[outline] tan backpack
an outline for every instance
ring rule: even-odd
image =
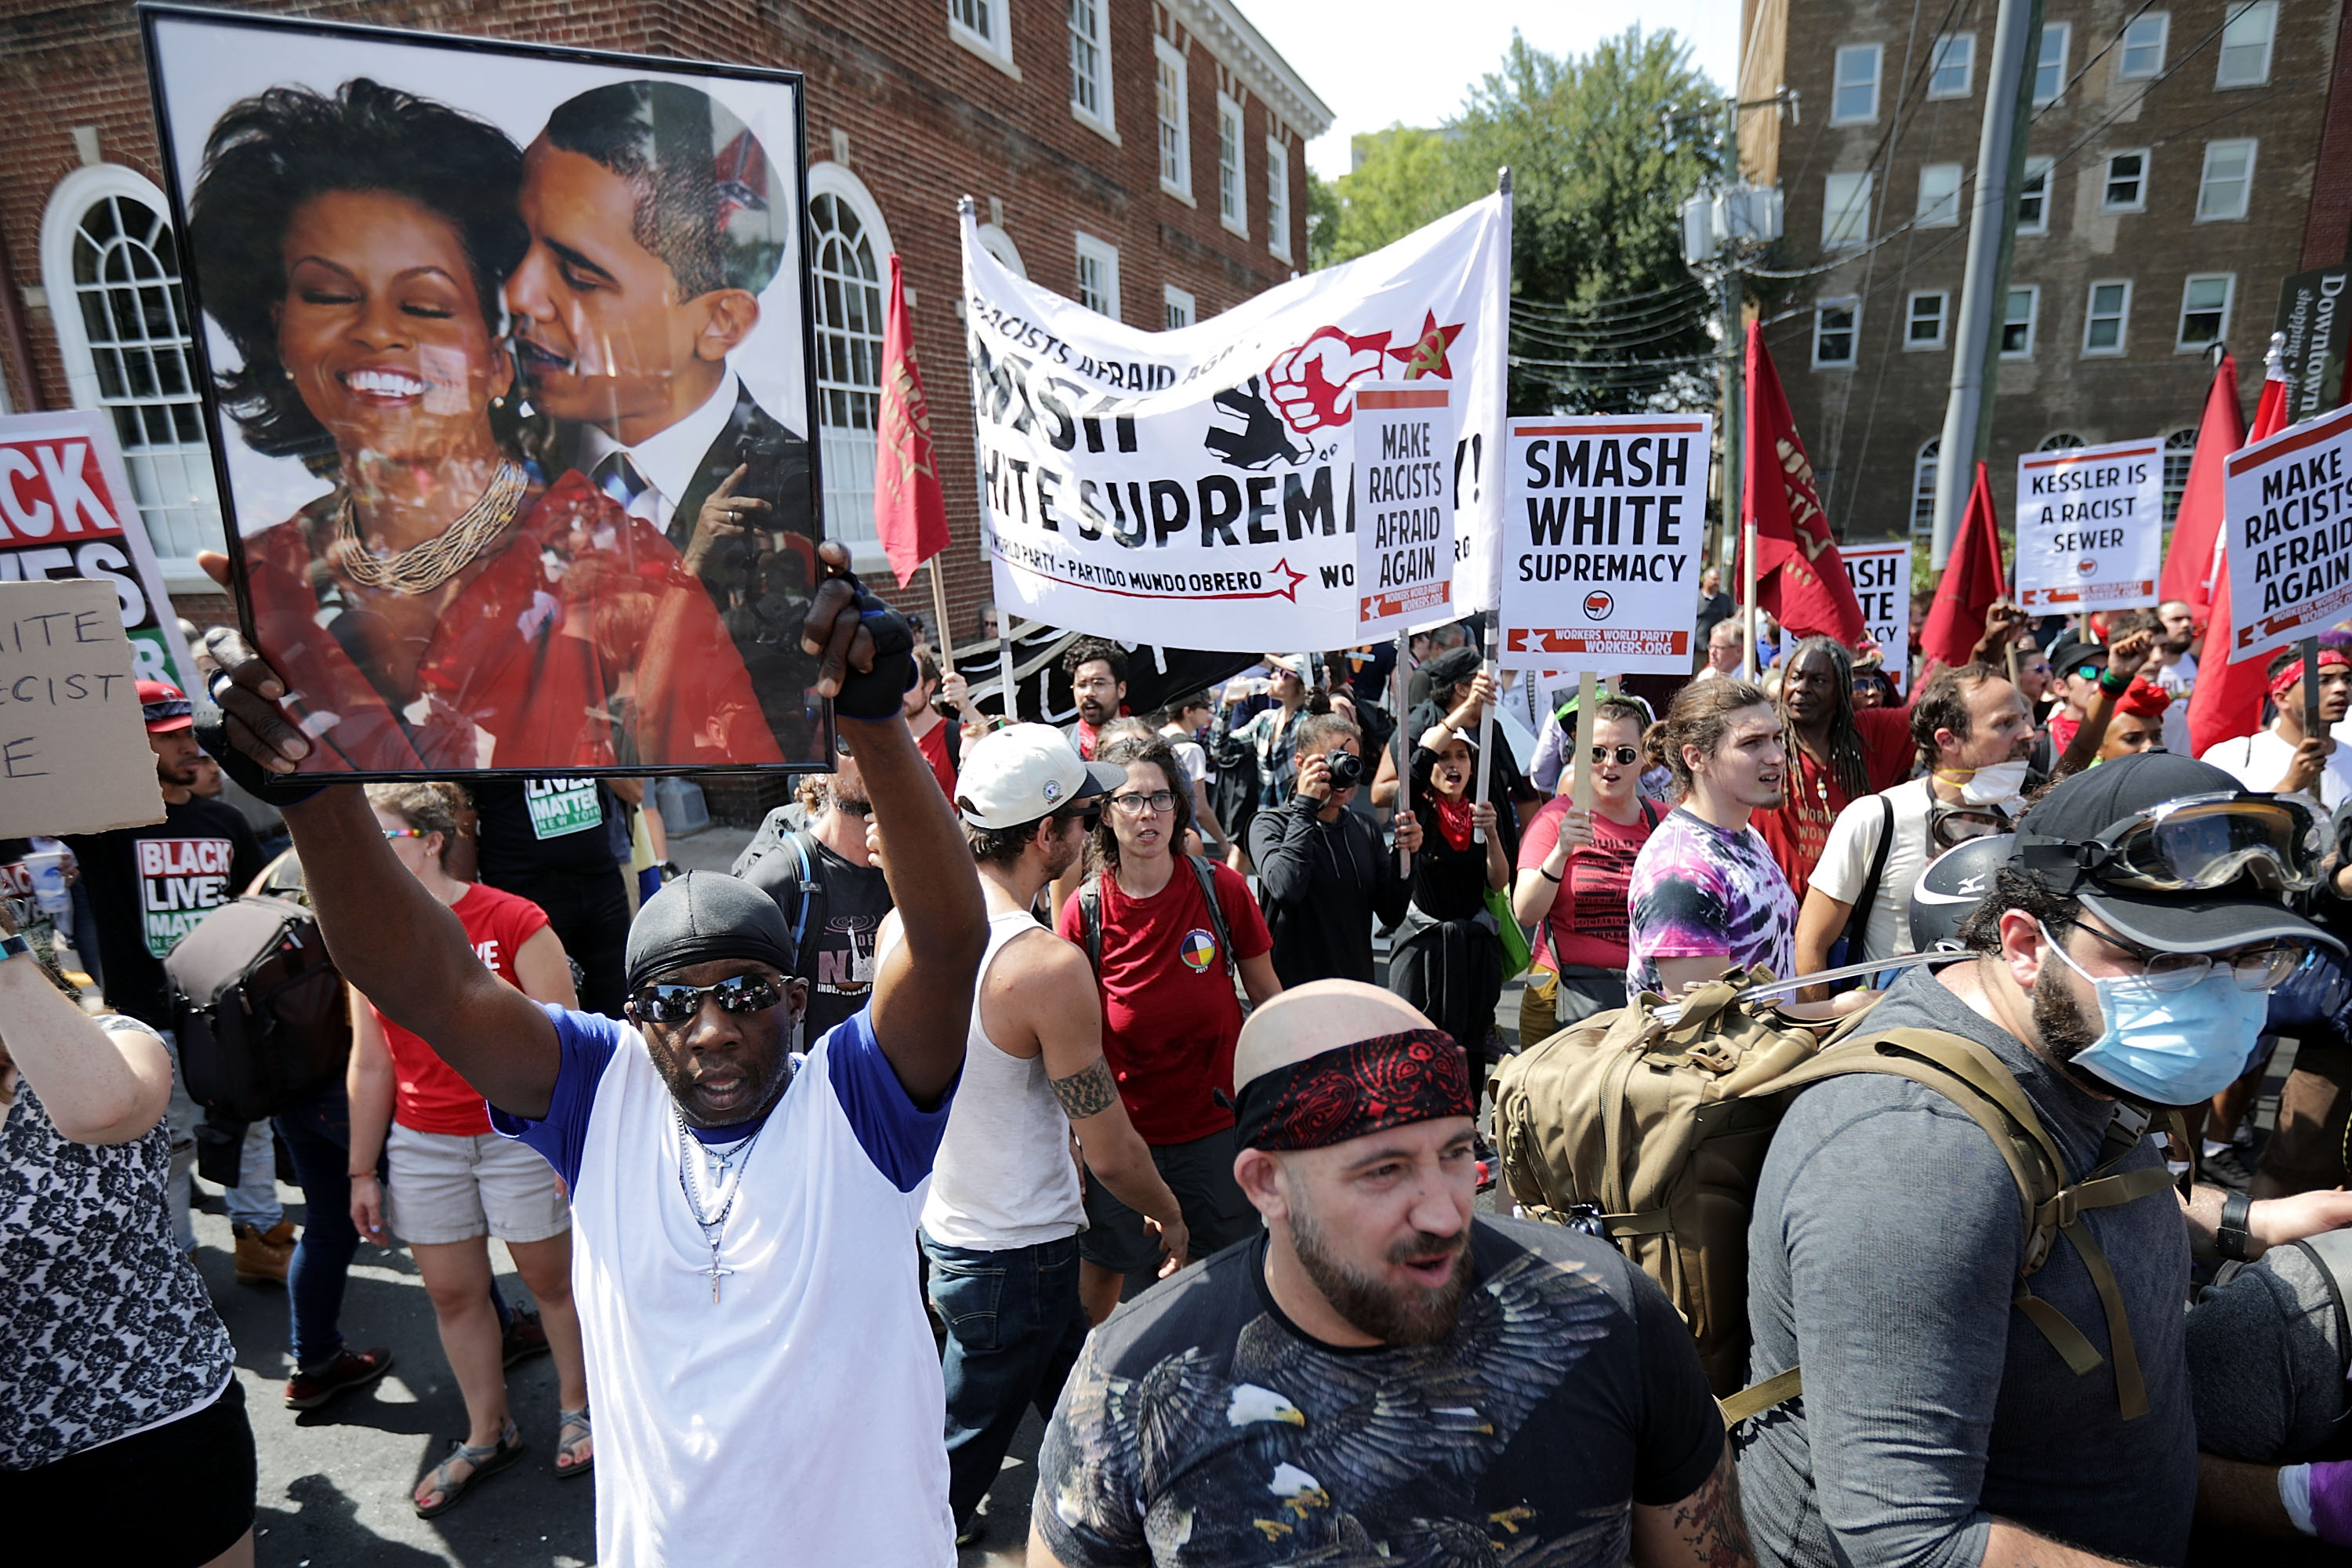
[[[1867,1011],[1820,1026],[1735,1001],[1738,990],[1772,979],[1764,969],[1734,970],[1690,994],[1671,1025],[1655,1016],[1664,1001],[1651,994],[1529,1046],[1494,1076],[1495,1127],[1507,1190],[1528,1215],[1601,1234],[1665,1289],[1696,1337],[1703,1363],[1730,1425],[1802,1392],[1796,1366],[1745,1389],[1750,1337],[1747,1315],[1748,1231],[1758,1180],[1777,1124],[1797,1089],[1831,1077],[1869,1072],[1906,1078],[1947,1097],[1983,1127],[2016,1180],[2029,1244],[2012,1299],[2079,1376],[2103,1360],[2082,1332],[2028,1285],[2062,1234],[2082,1256],[2105,1311],[2123,1416],[2145,1414],[2147,1398],[2116,1278],[2079,1214],[2164,1192],[2171,1184],[2162,1165],[2111,1174],[2113,1162],[2070,1184],[2063,1159],[2006,1067],[1976,1042],[1944,1031],[1869,1027]]]

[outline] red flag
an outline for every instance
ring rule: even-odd
[[[2221,515],[2220,462],[2215,465],[2213,508],[2215,525],[2213,596],[2202,661],[2188,712],[2192,753],[2200,757],[2210,748],[2224,742],[2254,733],[2260,728],[2267,688],[2263,671],[2273,653],[2266,651],[2242,660],[2228,661],[2231,609],[2225,542],[2218,525]],[[2273,353],[2269,360],[2254,424],[2243,445],[2254,445],[2287,425],[2287,378],[2279,356]]]
[[[900,588],[905,587],[922,563],[947,548],[950,536],[925,398],[911,338],[898,255],[890,257],[890,279],[882,359],[874,495],[876,526]]]
[[[1818,499],[1813,476],[1759,323],[1750,322],[1746,347],[1747,407],[1742,516],[1756,526],[1759,602],[1793,637],[1825,634],[1852,647],[1866,635],[1864,619]]]
[[[2160,579],[2159,593],[2163,599],[2188,602],[2200,622],[2210,622],[2223,504],[2223,467],[2226,458],[2245,443],[2245,426],[2238,395],[2234,357],[2225,350],[2210,389]]]
[[[1962,667],[1982,637],[1987,609],[1994,601],[2006,596],[2000,538],[1985,463],[1978,462],[1969,500],[1919,641],[1923,679],[1938,667]]]

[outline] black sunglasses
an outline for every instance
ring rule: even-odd
[[[783,1001],[783,988],[775,981],[762,974],[737,975],[706,986],[660,983],[642,987],[632,999],[632,1008],[640,1019],[662,1025],[679,1025],[690,1020],[698,1013],[705,996],[716,999],[723,1011],[734,1014],[751,1014],[772,1008]]]

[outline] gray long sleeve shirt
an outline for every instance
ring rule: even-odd
[[[2189,1263],[2186,1227],[2168,1192],[2084,1215],[2118,1279],[2151,1408],[2128,1423],[2121,1418],[2111,1361],[2078,1378],[2011,1300],[2026,1241],[2015,1182],[1979,1126],[1941,1095],[1900,1079],[1865,1075],[1833,1079],[1802,1091],[1778,1130],[1762,1172],[1749,1236],[1750,1381],[1802,1363],[1804,1396],[1747,1425],[1739,1476],[1759,1562],[1808,1568],[1976,1568],[1998,1518],[2095,1552],[2147,1564],[2181,1562],[2197,1491],[2196,1437],[2187,1380],[2182,1313]],[[2014,1074],[2078,1180],[2095,1165],[2115,1105],[2084,1093],[1920,969],[1902,977],[1872,1022],[1957,1032],[1990,1048]],[[2031,1285],[2108,1356],[2106,1321],[2086,1268],[2063,1237]],[[2133,1169],[2159,1158],[2144,1142],[2122,1163]]]

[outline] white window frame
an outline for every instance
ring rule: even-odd
[[[1070,107],[1072,116],[1118,146],[1120,141],[1116,129],[1108,19],[1109,0],[1066,0],[1065,36],[1069,47]],[[1080,90],[1079,51],[1082,45],[1092,47],[1097,68],[1092,80],[1099,104],[1089,108],[1082,100]],[[1092,17],[1092,36],[1080,30],[1079,18],[1082,10]]]
[[[1189,72],[1185,56],[1165,37],[1155,36],[1155,76],[1154,89],[1155,153],[1160,164],[1160,190],[1190,205],[1194,205],[1190,149]],[[1171,127],[1160,102],[1162,73],[1172,73],[1176,119]],[[1167,172],[1171,152],[1177,173],[1173,178]]]
[[[1190,292],[1172,284],[1163,284],[1163,303],[1165,310],[1165,330],[1175,331],[1196,323],[1199,319],[1195,297]]]
[[[2256,174],[2259,141],[2255,138],[2228,138],[2206,142],[2199,184],[2194,221],[2199,223],[2242,221],[2249,216],[2251,195]],[[2245,163],[2235,211],[2208,211],[2207,191],[2212,183],[2216,149],[2244,149]]]
[[[1970,31],[1939,37],[1932,47],[1927,100],[1965,100],[1972,95],[1976,36]],[[1957,86],[1938,86],[1937,78],[1957,64],[1961,77]]]
[[[107,396],[79,302],[74,263],[76,243],[85,216],[104,201],[118,198],[138,202],[159,218],[168,235],[173,208],[161,190],[133,169],[110,163],[75,167],[53,187],[44,212],[39,242],[41,274],[73,407],[102,413],[121,435],[121,422],[134,409],[163,409],[184,404],[187,414],[173,416],[174,426],[192,419],[196,439],[126,448],[123,455],[134,493],[129,499],[154,549],[168,591],[217,594],[220,588],[195,565],[195,551],[181,553],[155,514],[182,511],[196,549],[224,549],[226,530],[202,408],[201,375],[192,342],[197,326],[183,279],[177,308],[188,317],[177,323],[190,394],[184,398]],[[324,486],[303,484],[286,511],[324,491]],[[173,254],[157,260],[176,267],[176,247]],[[150,342],[162,348],[174,340],[159,337]]]
[[[2162,75],[2168,50],[2169,12],[2154,11],[2141,14],[2126,25],[2123,40],[2119,45],[2115,76],[2117,80],[2152,79]],[[2153,26],[2155,59],[2139,68],[2131,67],[2130,57],[2135,49],[2145,49],[2150,47],[2146,41],[2136,45],[2131,40],[2131,33]]]
[[[1289,151],[1280,141],[1269,134],[1265,142],[1267,153],[1267,203],[1269,232],[1267,248],[1272,255],[1287,262],[1292,258]]]
[[[2145,211],[2147,204],[2149,177],[2152,167],[2152,151],[2146,148],[2123,150],[2108,154],[2103,163],[2099,195],[2101,211],[2107,213],[2137,213]],[[2116,159],[2136,156],[2139,161],[2139,172],[2135,180],[2137,194],[2135,199],[2127,202],[2116,202],[2111,194],[2115,181],[2114,165]]]
[[[1817,300],[1814,308],[1811,343],[1811,368],[1818,370],[1852,370],[1858,364],[1861,346],[1859,342],[1861,298],[1850,295]],[[1846,358],[1839,359],[1822,358],[1822,347],[1825,328],[1824,316],[1832,310],[1848,312],[1848,325],[1842,330],[1848,340]]]
[[[1869,243],[1874,176],[1870,171],[1854,174],[1832,173],[1825,176],[1821,242],[1823,250],[1860,248]],[[1839,182],[1854,182],[1847,187],[1853,194],[1841,202],[1835,194]]]
[[[1915,215],[1915,226],[1925,228],[1958,226],[1960,214],[1960,194],[1964,181],[1964,167],[1959,163],[1938,163],[1921,165]],[[1948,180],[1948,187],[1931,203],[1930,195],[1931,177]]]
[[[1874,123],[1878,118],[1883,68],[1884,46],[1879,43],[1841,46],[1835,52],[1831,98],[1832,110],[1829,123],[1833,126]],[[1849,84],[1846,68],[1849,57],[1858,59],[1866,55],[1869,61],[1868,86],[1870,105],[1867,113],[1849,114],[1840,112],[1839,100]]]
[[[1943,350],[1948,344],[1950,321],[1949,290],[1914,290],[1906,300],[1903,332],[1902,348],[1907,352],[1932,352]],[[1918,301],[1931,299],[1937,302],[1935,315],[1937,329],[1932,340],[1915,339],[1911,329],[1919,318],[1916,313]]]
[[[811,374],[816,388],[816,406],[809,416],[818,448],[825,537],[840,539],[851,547],[854,570],[879,571],[888,561],[876,532],[872,500],[877,449],[876,429],[856,424],[861,411],[878,425],[882,343],[888,282],[888,258],[895,247],[877,201],[861,179],[843,163],[829,161],[812,164],[807,171],[803,218],[812,280],[813,335],[816,342],[816,360]],[[813,209],[818,198],[830,196],[858,219],[875,272],[859,285],[866,289],[867,331],[848,321],[833,329],[824,319],[827,273],[821,267],[825,236],[818,231]],[[864,339],[875,375],[870,384],[843,376],[824,341],[832,330],[845,339]],[[836,410],[851,414],[847,424],[834,418]],[[858,357],[853,351],[846,361],[854,366]]]
[[[1940,437],[1931,437],[1915,452],[1911,531],[1912,537],[1924,538],[1932,533],[1935,500],[1940,475]]]
[[[2003,312],[1997,328],[2005,336],[2006,327],[2011,323],[2008,315],[2008,299],[2019,293],[2025,293],[2029,299],[2028,311],[2024,320],[2025,334],[2022,347],[2015,351],[2001,349],[1998,357],[2006,361],[2029,361],[2033,355],[2038,331],[2041,289],[2039,285],[2011,282],[2003,301]]]
[[[2032,104],[2039,106],[2053,101],[2063,96],[2067,81],[2067,63],[2071,50],[2071,24],[2066,22],[2045,22],[2042,30],[2041,53],[2035,63]],[[2042,72],[2054,68],[2049,97],[2042,96]]]
[[[1016,246],[1007,232],[998,225],[992,223],[979,226],[976,234],[983,249],[1015,275],[1024,279],[1028,277],[1024,263]]]
[[[1121,319],[1121,297],[1119,273],[1119,254],[1117,247],[1079,230],[1075,236],[1074,284],[1072,298],[1087,308],[1093,309],[1115,321]],[[1103,309],[1101,303],[1089,304],[1084,297],[1082,279],[1084,264],[1090,259],[1102,268],[1108,290],[1108,309]]]
[[[2235,273],[2207,272],[2189,274],[2184,278],[2180,309],[2177,317],[2175,353],[2203,353],[2214,342],[2227,341],[2234,308]],[[2213,338],[2192,342],[2185,339],[2186,319],[2190,312],[2189,291],[2197,283],[2219,281],[2224,286],[2219,327]]]
[[[2121,357],[2128,351],[2128,325],[2134,286],[2129,279],[2095,279],[2087,285],[2085,294],[2085,316],[2081,353],[2084,357]],[[2094,327],[2101,321],[2114,321],[2116,330],[2116,341],[2112,345],[2095,346],[2092,340]],[[2114,312],[2097,312],[2098,292],[2105,288],[2120,288],[2123,296],[2119,306]]]
[[[2274,58],[2278,22],[2277,0],[2249,0],[2230,6],[2218,47],[2214,89],[2219,91],[2267,85]],[[2259,47],[2260,67],[2256,74],[2231,76],[2231,49],[2243,50]],[[2264,35],[2258,44],[2231,43],[2231,33],[2246,21],[2258,17],[2265,23]]]
[[[1022,79],[1022,73],[1013,61],[1009,21],[1010,0],[948,0],[948,30],[950,40],[965,47],[1017,81]],[[974,28],[960,13],[967,11],[980,15],[986,26]]]
[[[1249,233],[1246,171],[1244,119],[1241,104],[1221,89],[1217,96],[1219,192],[1219,216],[1223,227],[1245,239]]]
[[[2022,180],[2029,184],[2037,174],[2043,179],[2039,215],[2030,224],[2021,216],[2015,228],[2016,235],[2023,237],[2044,237],[2049,233],[2049,219],[2052,204],[2052,185],[2053,182],[2053,159],[2048,156],[2028,157],[2025,162]],[[2021,186],[2020,200],[2021,204],[2023,192]]]
[[[2164,524],[2168,525],[2175,521],[2185,489],[2188,471],[2192,463],[2198,430],[2195,426],[2183,426],[2165,436],[2163,448],[2162,513]]]

